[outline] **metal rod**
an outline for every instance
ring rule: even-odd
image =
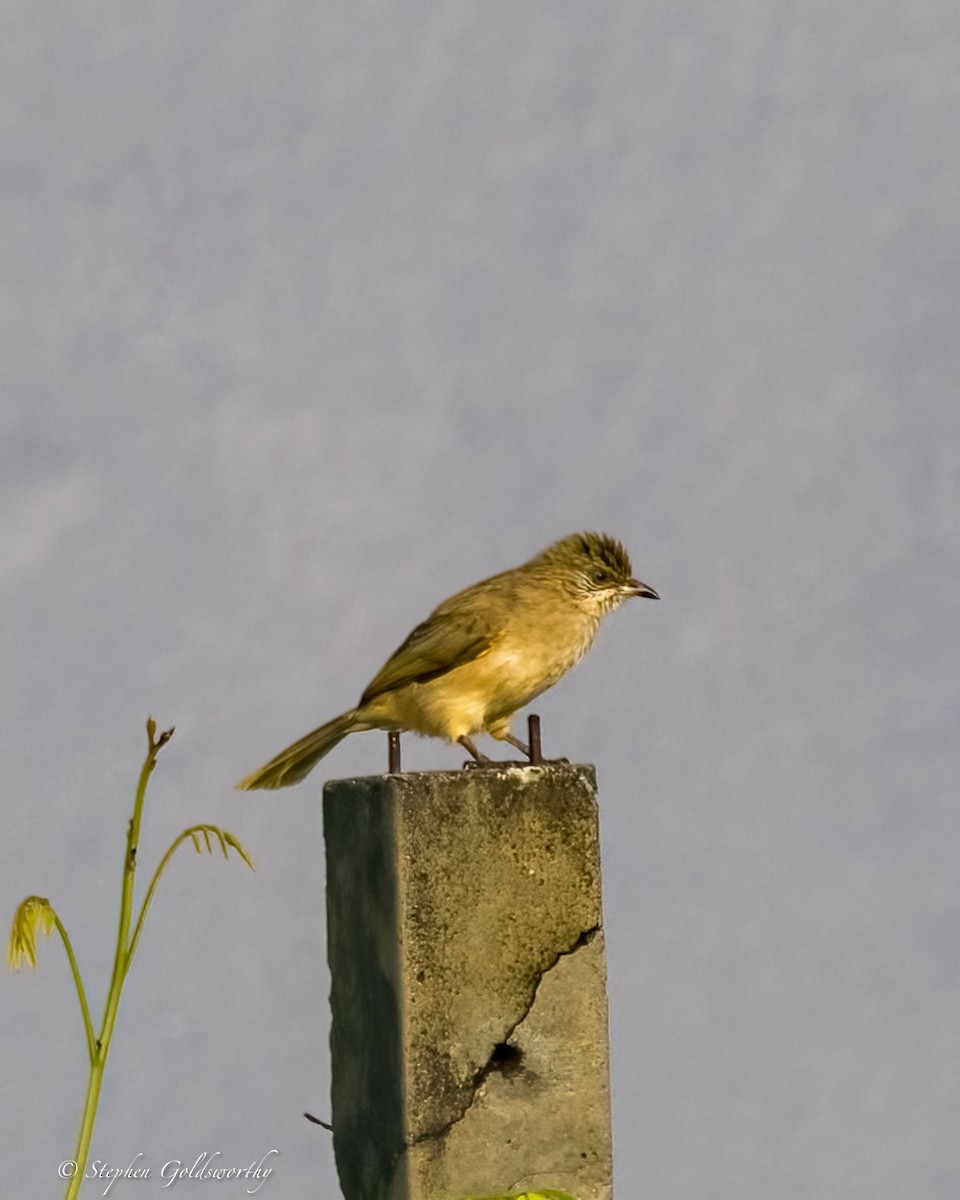
[[[388,731],[388,773],[393,774],[398,774],[402,772],[401,761],[400,734],[398,731]]]
[[[541,742],[541,729],[539,716],[531,713],[528,717],[529,751],[530,764],[540,766],[543,762]]]

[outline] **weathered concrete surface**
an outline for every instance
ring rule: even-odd
[[[591,767],[554,765],[382,776],[328,783],[324,792],[332,1026],[334,1144],[346,1200],[446,1200],[540,1186],[567,1189],[582,1200],[606,1200],[612,1195],[606,1003],[595,779]]]

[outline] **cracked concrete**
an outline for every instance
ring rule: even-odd
[[[597,924],[589,930],[583,931],[569,948],[559,950],[553,960],[543,971],[538,973],[530,988],[530,997],[521,1015],[504,1031],[499,1040],[491,1049],[490,1056],[474,1077],[467,1102],[451,1120],[438,1129],[427,1130],[413,1138],[413,1145],[432,1139],[446,1137],[453,1126],[464,1119],[478,1098],[478,1094],[493,1071],[501,1071],[512,1074],[516,1072],[523,1057],[522,1049],[517,1043],[517,1033],[529,1016],[544,978],[556,967],[562,958],[574,953],[583,946],[588,944],[601,929]],[[512,1054],[504,1053],[505,1049],[513,1050]]]
[[[328,863],[328,940],[332,979],[333,1125],[338,1168],[346,1200],[436,1200],[537,1186],[567,1189],[583,1200],[608,1200],[611,1172],[605,979],[595,781],[590,767],[553,764],[501,770],[388,776],[328,783],[323,801]]]
[[[410,1150],[412,1175],[419,1178],[422,1196],[450,1198],[458,1194],[490,1194],[491,1177],[495,1193],[560,1187],[582,1200],[608,1200],[612,1196],[609,1103],[606,1045],[598,1049],[596,1039],[596,1004],[605,1002],[602,934],[560,960],[544,978],[530,1011],[510,1037],[519,1055],[508,1070],[490,1070],[462,1120],[449,1128],[438,1155],[423,1154],[419,1148]],[[455,1163],[456,1178],[449,1167]]]

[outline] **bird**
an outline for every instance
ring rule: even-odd
[[[591,647],[603,619],[630,597],[660,598],[655,589],[633,577],[631,561],[621,542],[604,533],[582,532],[563,537],[520,566],[492,576],[451,596],[415,627],[366,688],[357,705],[299,739],[235,785],[241,790],[276,789],[297,784],[347,735],[365,730],[410,731],[460,744],[478,765],[492,762],[476,748],[472,737],[484,732],[530,755],[530,748],[510,731],[511,717],[573,668]]]

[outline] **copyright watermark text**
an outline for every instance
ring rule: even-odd
[[[91,1161],[84,1174],[84,1180],[97,1180],[105,1184],[102,1196],[108,1196],[117,1180],[161,1178],[164,1188],[183,1181],[220,1181],[239,1180],[247,1182],[246,1194],[255,1195],[273,1172],[272,1160],[280,1155],[274,1148],[265,1154],[257,1161],[245,1166],[231,1165],[224,1161],[220,1151],[202,1153],[191,1163],[176,1159],[169,1160],[157,1169],[146,1163],[142,1152],[137,1154],[128,1166],[121,1167],[102,1160]],[[79,1169],[74,1160],[66,1160],[58,1166],[58,1176],[65,1180],[73,1178]]]

